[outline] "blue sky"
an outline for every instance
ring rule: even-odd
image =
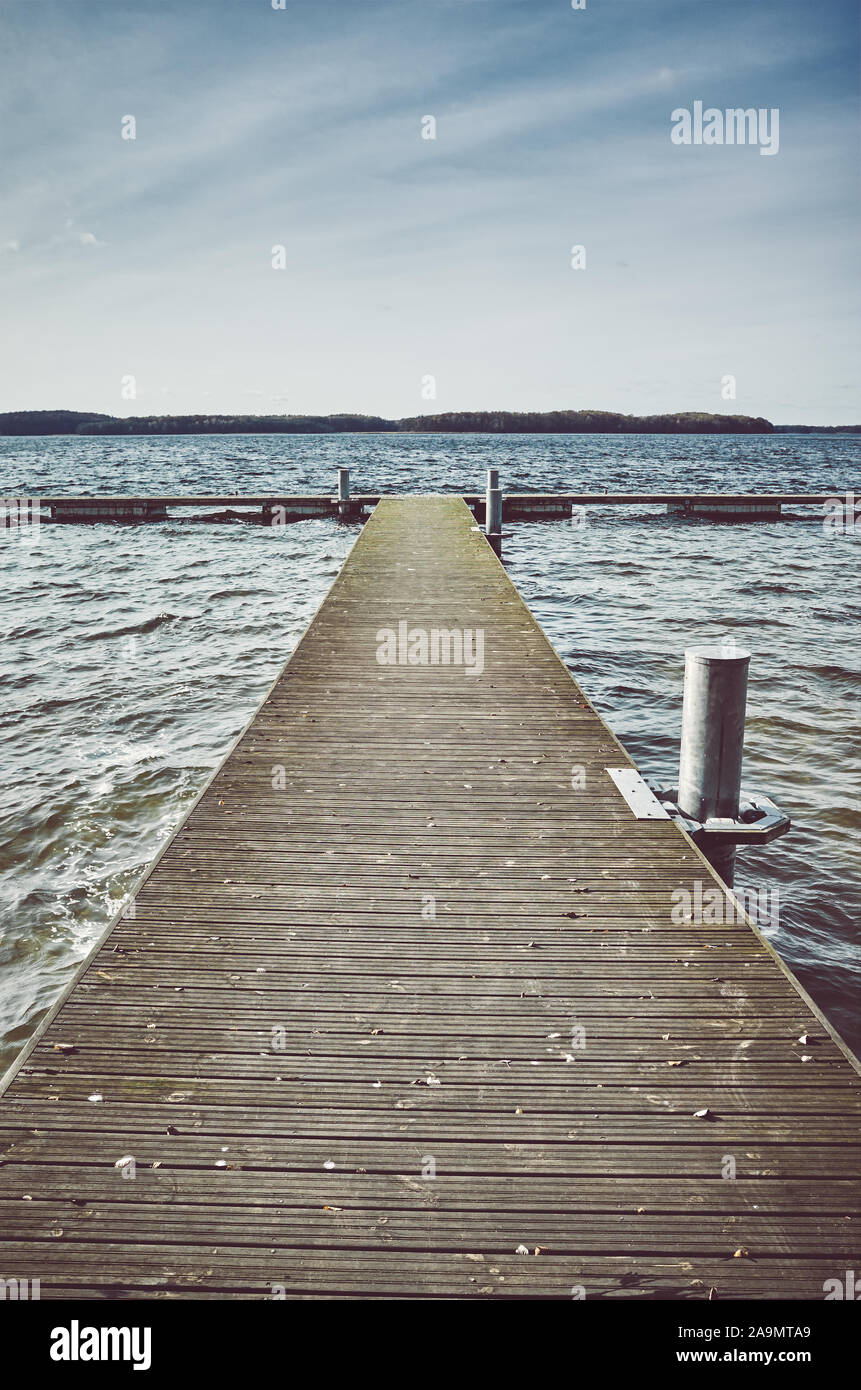
[[[0,303],[3,312],[0,409],[76,408],[121,413],[360,411],[395,416],[461,409],[729,410],[795,423],[843,423],[861,420],[858,7],[854,0],[587,0],[583,11],[564,0],[289,0],[282,12],[266,0],[0,0]],[[751,146],[677,146],[670,141],[671,113],[700,99],[706,106],[780,108],[780,149],[772,158]],[[570,268],[574,244],[586,247],[586,268]],[[120,138],[125,115],[136,117],[136,140]],[[436,118],[436,140],[420,138],[425,115]],[[271,268],[274,245],[286,247],[286,269]],[[721,381],[735,376],[736,400],[721,398]],[[126,376],[135,377],[136,400],[120,394]],[[436,398],[421,394],[427,377],[435,378]]]

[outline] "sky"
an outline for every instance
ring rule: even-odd
[[[634,413],[697,410],[763,415],[779,423],[827,424],[860,422],[859,8],[855,0],[591,0],[575,10],[570,0],[283,0],[90,0],[0,0],[0,410],[67,408],[119,414],[356,412],[398,417],[450,410],[606,409]],[[675,143],[673,114],[705,107],[778,110],[779,146]]]

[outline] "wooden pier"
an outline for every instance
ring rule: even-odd
[[[0,1106],[0,1278],[41,1279],[41,1298],[286,1298],[823,1299],[825,1282],[859,1269],[858,1064],[724,890],[695,846],[670,819],[638,819],[606,770],[633,766],[544,637],[459,497],[383,500],[281,676],[140,887],[132,910],[116,921],[10,1074]],[[716,889],[727,918],[679,912],[679,902]]]

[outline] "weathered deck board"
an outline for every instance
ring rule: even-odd
[[[673,890],[717,883],[699,853],[671,822],[636,822],[604,769],[630,762],[553,652],[458,498],[383,500],[277,684],[138,892],[133,914],[117,921],[13,1075],[0,1105],[0,1276],[41,1278],[42,1297],[268,1297],[273,1287],[304,1297],[552,1297],[635,1298],[822,1298],[823,1282],[859,1265],[857,1126],[861,1092],[857,1067],[769,948],[744,919],[720,925],[672,920]],[[378,665],[376,633],[405,619],[411,627],[484,629],[484,673],[468,676],[461,667]],[[134,1181],[114,1167],[127,1154],[137,1161]],[[585,769],[585,787],[572,787],[572,767]]]

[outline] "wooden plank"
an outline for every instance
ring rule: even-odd
[[[636,822],[604,769],[632,764],[557,658],[458,498],[383,500],[306,634],[252,721],[141,884],[131,913],[118,917],[10,1075],[0,1107],[0,1262],[41,1272],[43,1298],[268,1297],[278,1284],[292,1297],[567,1297],[582,1282],[593,1297],[693,1297],[810,1298],[857,1257],[859,1066],[740,909],[716,921],[679,920],[674,894],[713,889],[732,906],[697,849],[672,822]],[[378,632],[409,628],[484,631],[483,668],[379,663]],[[133,1155],[134,1182],[114,1165]]]

